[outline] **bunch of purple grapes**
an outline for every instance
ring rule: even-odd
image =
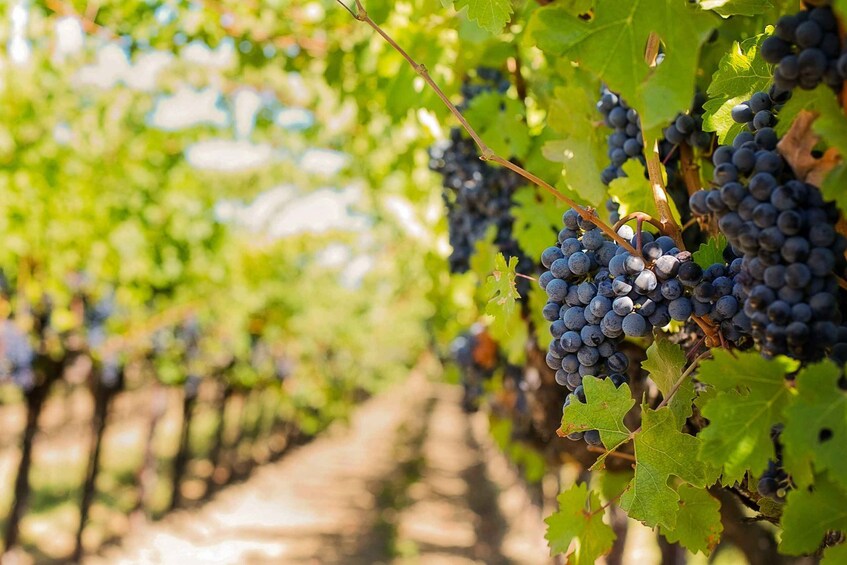
[[[796,14],[783,16],[777,22],[774,34],[762,43],[761,52],[762,56],[767,62],[776,65],[773,75],[776,87],[782,90],[789,91],[796,87],[808,90],[814,89],[822,82],[839,92],[843,81],[847,75],[847,53],[843,53],[838,31],[838,23],[831,7],[823,5],[800,11]]]
[[[741,132],[730,146],[721,146],[713,154],[715,190],[696,192],[690,199],[690,209],[697,215],[714,214],[734,253],[742,258],[740,270],[736,277],[739,284],[738,298],[743,300],[743,312],[747,317],[741,331],[749,331],[765,356],[785,354],[800,360],[817,360],[832,352],[839,357],[847,356],[847,328],[842,327],[841,301],[835,272],[844,272],[847,240],[834,229],[839,213],[834,204],[825,202],[818,188],[796,179],[789,165],[776,150],[778,138],[772,126],[776,123],[772,110],[776,103],[767,93],[760,92],[751,97],[749,111],[760,108],[753,116],[753,132]],[[733,115],[739,123],[746,122],[750,115],[734,109]]]
[[[618,386],[627,380],[625,375],[629,362],[625,354],[618,350],[618,344],[624,337],[641,338],[675,320],[685,322],[695,315],[711,317],[715,323],[731,322],[740,314],[734,279],[740,268],[740,259],[727,266],[722,264],[712,265],[704,271],[687,251],[681,251],[670,237],[653,235],[647,232],[635,233],[627,224],[621,227],[617,234],[641,252],[633,255],[619,244],[607,238],[601,230],[571,209],[563,215],[564,228],[559,233],[557,245],[547,248],[542,254],[541,261],[546,270],[539,278],[539,283],[549,296],[541,315],[550,322],[552,340],[545,361],[556,373],[556,381],[573,393],[564,400],[566,408],[575,396],[578,401],[585,402],[582,380],[587,375],[610,379]],[[572,439],[584,438],[592,445],[600,442],[597,430],[573,435]]]
[[[494,227],[495,235],[494,243],[506,257],[519,257],[518,272],[532,272],[535,266],[532,260],[522,253],[512,233],[514,219],[511,213],[513,192],[525,184],[523,178],[509,169],[492,166],[480,160],[476,145],[471,139],[464,137],[460,128],[453,128],[449,139],[435,144],[429,150],[430,159],[429,168],[443,176],[443,198],[447,209],[448,231],[452,251],[449,260],[451,273],[464,273],[470,268],[470,259],[474,252],[475,244],[485,237],[490,227]],[[467,81],[463,87],[465,102],[459,106],[464,107],[473,97],[484,92],[497,91],[501,93],[508,89],[509,83],[498,70],[481,68],[477,70],[477,81]],[[522,279],[519,283],[519,292],[524,295],[528,284]]]

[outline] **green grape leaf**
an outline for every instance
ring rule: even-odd
[[[686,363],[686,356],[679,344],[674,344],[668,338],[657,337],[646,352],[647,360],[642,363],[642,368],[648,372],[650,377],[657,386],[664,397],[668,397],[674,385],[680,378],[684,371]],[[693,384],[689,378],[686,382],[682,383],[668,404],[674,415],[677,426],[680,429],[692,412],[692,401],[695,395]]]
[[[468,18],[484,29],[492,33],[496,33],[500,32],[509,20],[513,10],[512,9],[511,0],[454,0],[454,6],[457,11],[467,7]]]
[[[495,316],[502,314],[509,315],[515,310],[516,302],[520,298],[515,283],[515,271],[518,261],[518,257],[511,257],[507,263],[503,253],[498,253],[495,259],[494,269],[488,278],[485,287],[485,291],[490,298],[486,307],[486,313]]]
[[[556,88],[549,105],[548,126],[562,138],[547,142],[542,150],[546,159],[562,164],[563,181],[571,193],[577,194],[579,200],[596,207],[602,204],[606,197],[606,189],[600,180],[602,170],[608,160],[605,149],[605,137],[609,130],[596,127],[596,122],[600,117],[595,106],[595,102],[589,95],[586,89],[575,85]],[[575,80],[583,80],[583,75],[576,75]]]
[[[680,495],[667,483],[670,477],[675,476],[702,489],[714,480],[712,470],[692,456],[701,447],[699,438],[680,432],[669,406],[655,411],[644,405],[642,409],[642,429],[636,436],[634,441],[636,462],[634,479],[620,500],[620,506],[633,518],[641,521],[651,527],[660,525],[672,531],[676,526]]]
[[[469,261],[472,273],[481,281],[488,279],[492,272],[496,267],[496,262],[499,251],[496,245],[493,243],[496,236],[497,230],[496,226],[490,225],[486,230],[484,237],[480,238],[474,245],[474,249]],[[477,287],[476,298],[477,302],[483,304],[492,298],[493,292],[489,292],[488,286],[482,285]]]
[[[547,158],[544,151],[544,146],[549,142],[554,141],[559,137],[548,124],[544,128],[540,134],[531,136],[531,146],[524,162],[524,168],[532,172],[541,178],[546,180],[552,184],[558,182],[563,173],[563,169],[561,164],[565,157],[559,158],[559,162],[554,162]]]
[[[513,198],[514,205],[511,210],[514,217],[513,234],[521,249],[531,257],[540,257],[543,250],[557,242],[557,235],[562,223],[562,215],[566,208],[553,197],[546,192],[538,191],[534,186],[524,186],[514,193]]]
[[[698,3],[703,10],[711,10],[724,17],[734,16],[732,15],[752,16],[761,14],[772,8],[773,4],[768,0],[702,0]]]
[[[620,211],[621,216],[638,211],[646,213],[656,218],[660,216],[652,195],[652,189],[648,181],[644,176],[644,167],[636,160],[630,159],[623,165],[623,169],[627,176],[615,179],[609,184],[608,194],[621,204]],[[680,223],[680,214],[673,200],[668,200],[672,215],[676,222]]]
[[[700,460],[723,465],[724,482],[729,483],[741,480],[748,469],[757,474],[766,467],[768,460],[775,457],[774,448],[770,435],[771,427],[780,422],[783,409],[790,403],[791,391],[784,378],[787,370],[797,365],[783,359],[765,360],[755,351],[734,354],[722,349],[715,349],[712,358],[701,362],[698,377],[700,381],[716,388],[717,392],[713,398],[702,405],[702,415],[711,422],[700,434],[702,443],[699,454]]]
[[[526,155],[530,145],[529,131],[524,119],[524,108],[522,103],[517,100],[509,98],[497,92],[480,93],[471,100],[464,115],[478,133],[495,153],[511,158],[516,157],[522,160]]]
[[[610,379],[601,379],[591,376],[587,376],[582,380],[586,398],[586,403],[581,403],[574,398],[567,408],[563,412],[561,432],[566,435],[574,432],[595,429],[599,431],[602,442],[609,449],[625,441],[630,435],[630,431],[624,424],[623,419],[635,403],[628,385],[623,383],[618,389]]]
[[[680,346],[663,337],[657,337],[646,352],[647,360],[642,363],[642,369],[648,371],[650,377],[657,386],[664,397],[666,397],[683,372],[686,364],[686,355]]]
[[[668,2],[664,0],[634,0],[628,3],[617,0],[596,0],[593,20],[587,22],[555,4],[535,11],[528,27],[528,34],[542,50],[553,56],[566,55],[596,75],[640,112],[642,128],[648,131],[664,126],[680,112],[688,109],[692,101],[700,47],[719,21],[684,2]],[[662,41],[665,57],[661,65],[651,68],[644,60],[645,47],[651,32],[657,33]]]
[[[678,487],[679,503],[676,525],[673,530],[660,525],[660,532],[670,543],[679,543],[693,553],[702,552],[708,556],[718,543],[723,529],[720,513],[720,502],[709,494],[707,490],[684,484]]]
[[[828,530],[847,531],[847,493],[823,475],[817,475],[813,488],[792,489],[787,496],[781,523],[783,530],[779,546],[779,552],[791,555],[798,555],[815,552]]]
[[[517,301],[520,297],[515,284],[515,268],[518,261],[517,257],[511,257],[507,263],[502,253],[497,253],[494,263],[494,268],[483,287],[483,291],[488,300],[484,312],[492,318],[489,328],[493,338],[501,345],[510,363],[519,364],[525,358],[525,345],[528,333],[527,327],[521,316],[520,308],[516,308]]]
[[[812,471],[821,472],[828,471],[830,477],[847,490],[847,394],[838,384],[842,372],[832,362],[827,361],[804,368],[796,377],[797,398],[785,411],[785,425],[781,437],[784,448],[784,459],[785,467],[799,488],[810,484],[813,478]]]
[[[586,483],[575,485],[558,495],[559,510],[544,520],[548,527],[545,536],[551,549],[551,555],[563,554],[576,542],[572,552],[567,555],[567,565],[593,565],[600,556],[610,551],[616,536],[611,527],[602,521],[604,512],[601,508],[600,500],[597,492],[589,491]]]
[[[710,237],[707,242],[701,244],[698,250],[693,253],[692,257],[698,265],[705,269],[716,263],[724,264],[723,251],[727,244],[727,240],[723,234],[718,234],[718,237]]]
[[[843,189],[847,184],[847,164],[841,163],[829,172],[821,186],[821,190],[825,199],[835,201],[839,209],[843,211],[847,209],[847,192]]]
[[[758,91],[767,89],[772,80],[771,68],[758,54],[762,43],[770,34],[770,27],[768,33],[749,38],[741,43],[734,43],[730,52],[721,59],[718,70],[714,73],[707,92],[710,99],[704,104],[703,129],[707,131],[716,131],[720,144],[728,144],[745,128],[745,124],[737,124],[732,120],[731,111],[734,106],[749,99],[752,94]]]
[[[606,501],[616,500],[627,487],[633,477],[633,470],[615,471],[602,470],[592,474],[592,482],[598,486],[602,499]]]
[[[842,565],[847,562],[847,543],[841,543],[841,544],[827,548],[824,552],[819,565]]]

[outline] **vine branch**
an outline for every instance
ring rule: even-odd
[[[672,238],[680,250],[686,250],[681,235],[681,229],[674,219],[670,208],[662,174],[662,166],[658,149],[658,140],[650,138],[644,135],[644,144],[647,170],[653,196],[659,215],[658,219],[664,233]],[[660,44],[659,37],[655,32],[651,32],[648,38],[645,54],[645,60],[649,66],[655,66]]]
[[[638,254],[630,243],[618,235],[614,229],[601,220],[599,216],[593,208],[581,206],[542,179],[508,160],[498,155],[486,144],[461,113],[431,77],[425,65],[418,63],[392,38],[377,24],[369,17],[361,0],[355,0],[356,10],[354,11],[341,0],[335,0],[357,20],[365,23],[383,38],[393,49],[397,51],[436,94],[458,121],[479,148],[481,161],[490,161],[509,169],[536,185],[542,188],[559,200],[571,207],[584,219],[594,224],[609,237],[631,254]]]

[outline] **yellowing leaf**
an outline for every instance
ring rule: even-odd
[[[749,99],[752,94],[758,91],[767,89],[772,80],[772,73],[770,67],[758,54],[762,43],[770,34],[761,34],[739,43],[734,43],[730,52],[721,59],[718,70],[714,73],[707,92],[710,99],[704,104],[703,129],[707,131],[716,131],[720,144],[728,144],[745,128],[744,124],[736,124],[731,117],[731,111],[734,106]]]
[[[727,243],[725,236],[719,233],[717,237],[710,237],[706,243],[701,244],[698,250],[691,255],[694,261],[705,270],[707,268],[716,263],[724,263],[723,252]]]
[[[545,536],[551,549],[551,556],[569,551],[566,562],[570,565],[593,565],[598,558],[610,550],[616,536],[611,527],[603,522],[604,511],[602,510],[598,494],[589,490],[585,483],[576,485],[558,495],[559,510],[544,520],[548,527]]]
[[[579,200],[596,207],[602,204],[606,197],[606,189],[600,179],[600,175],[608,160],[605,147],[608,130],[595,126],[600,117],[595,105],[596,89],[596,83],[586,81],[586,73],[574,73],[568,80],[568,86],[556,88],[549,105],[548,126],[562,138],[547,142],[543,149],[545,157],[552,161],[562,163],[563,180],[570,192],[577,194]]]
[[[618,445],[629,437],[631,431],[623,424],[623,418],[635,403],[628,385],[623,383],[618,389],[610,379],[601,379],[591,376],[587,376],[582,379],[587,403],[581,403],[574,398],[563,413],[561,434],[567,435],[574,432],[595,429],[599,431],[602,442],[608,448]]]
[[[531,257],[540,257],[542,252],[552,244],[556,244],[558,231],[561,227],[561,220],[565,207],[558,202],[554,197],[545,192],[540,192],[533,186],[524,186],[514,193],[512,213],[514,217],[513,234],[521,249]]]
[[[502,253],[497,253],[494,262],[494,267],[483,288],[483,292],[488,301],[485,307],[485,313],[492,316],[493,320],[489,327],[491,334],[501,345],[504,349],[510,362],[517,364],[522,362],[525,352],[525,345],[527,337],[527,327],[521,316],[520,309],[516,308],[517,301],[520,297],[515,284],[515,270],[518,261],[517,257],[511,257],[507,263]]]

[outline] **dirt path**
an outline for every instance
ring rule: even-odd
[[[295,450],[276,463],[261,467],[248,482],[231,487],[199,510],[177,512],[128,536],[122,545],[85,561],[92,564],[145,563],[181,564],[322,564],[367,565],[378,563],[417,564],[514,563],[549,564],[540,516],[508,467],[487,443],[484,416],[467,417],[459,408],[460,394],[456,388],[431,383],[416,373],[406,383],[366,402],[357,410],[349,426],[332,428],[317,440]]]

